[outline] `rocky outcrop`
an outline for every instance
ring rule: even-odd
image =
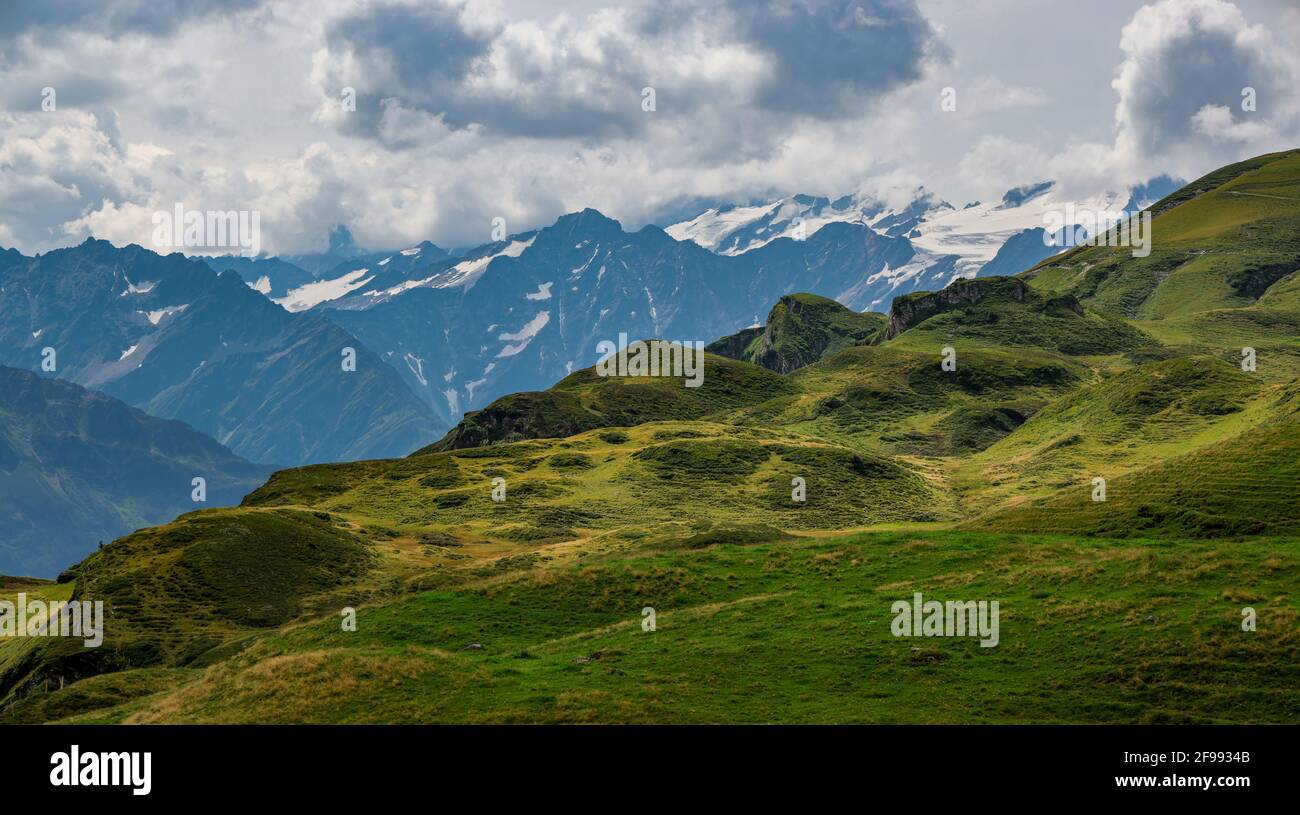
[[[884,324],[884,316],[871,312],[856,312],[831,299],[810,294],[789,294],[780,298],[769,314],[765,326],[748,328],[715,342],[706,350],[754,364],[782,374],[797,370],[845,347],[866,342],[879,332]]]
[[[527,439],[565,437],[603,426],[602,418],[586,409],[575,394],[556,391],[520,393],[501,398],[482,410],[467,413],[461,421],[439,441],[414,453],[419,454],[477,447]]]
[[[938,314],[974,305],[993,298],[1008,299],[1021,304],[1031,295],[1028,285],[1018,278],[1006,277],[958,279],[939,292],[921,292],[897,298],[893,301],[887,327],[880,340],[894,339],[905,331]]]
[[[749,361],[746,352],[755,339],[761,336],[766,332],[764,326],[752,326],[730,335],[724,337],[706,346],[706,352],[738,360]]]

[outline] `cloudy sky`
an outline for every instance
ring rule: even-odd
[[[674,220],[714,201],[746,201],[799,192],[836,196],[857,191],[900,200],[921,184],[956,204],[998,196],[1011,186],[1051,178],[1079,197],[1167,173],[1190,179],[1238,158],[1300,145],[1299,65],[1300,13],[1293,0],[1092,0],[1084,5],[1036,0],[652,0],[115,0],[0,0],[0,244],[32,254],[91,236],[149,244],[153,213],[181,202],[195,210],[259,210],[263,250],[282,254],[323,248],[330,224],[346,223],[363,246],[388,249],[428,239],[447,247],[486,243],[496,216],[514,233],[546,224],[562,213],[591,205],[631,227]],[[1255,111],[1242,110],[1246,87],[1254,88]],[[654,111],[644,110],[646,87],[654,90]],[[355,90],[355,111],[343,104],[347,88]],[[946,87],[957,109],[943,109]]]

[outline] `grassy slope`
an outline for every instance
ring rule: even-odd
[[[1260,370],[1277,381],[1300,374],[1300,296],[1295,274],[1300,267],[1300,150],[1261,157],[1213,172],[1153,206],[1153,242],[1150,256],[1136,259],[1125,247],[1083,247],[1048,260],[1023,275],[1032,285],[1047,293],[1073,293],[1087,306],[1132,318],[1136,326],[1164,342],[1236,359],[1243,345],[1254,347],[1269,361]]]
[[[1070,298],[1045,295],[1013,278],[990,277],[961,281],[953,285],[977,301],[955,303],[891,339],[888,343],[894,347],[935,352],[947,344],[961,351],[963,347],[996,348],[1034,347],[1071,355],[1109,354],[1155,344],[1154,340],[1115,316],[1086,309]],[[911,304],[942,298],[951,288],[939,293],[920,292],[898,297],[893,308],[895,314],[906,311]]]
[[[952,464],[953,482],[967,515],[1059,489],[1070,491],[1089,484],[1095,475],[1110,478],[1230,438],[1271,419],[1276,387],[1210,357],[1191,356],[1152,361],[1108,372],[1046,406],[1012,434],[979,453]]]
[[[961,351],[956,372],[941,371],[939,350],[911,351],[888,346],[855,346],[797,372],[792,378],[801,392],[799,396],[772,400],[726,414],[727,420],[747,424],[777,425],[828,439],[843,439],[861,447],[899,455],[945,455],[978,449],[996,439],[965,432],[968,427],[981,425],[973,416],[987,417],[1002,411],[1012,411],[1011,427],[1088,376],[1086,365],[1049,351],[985,349]]]
[[[526,439],[563,437],[602,427],[615,427],[669,419],[689,420],[706,418],[723,410],[762,401],[794,391],[790,384],[779,375],[750,364],[711,354],[704,355],[704,386],[686,387],[684,378],[598,376],[593,367],[573,373],[547,391],[515,394],[500,398],[482,410],[470,413],[440,441],[418,451],[414,455],[444,450],[512,442]]]
[[[1291,657],[1300,643],[1300,613],[1292,590],[1300,576],[1300,541],[1257,541],[1233,545],[1155,541],[1108,542],[1056,537],[904,532],[689,549],[651,545],[621,556],[579,558],[486,576],[360,608],[357,632],[343,632],[335,615],[278,630],[212,667],[168,676],[165,690],[156,669],[101,680],[76,693],[123,701],[76,717],[80,721],[303,722],[1172,722],[1295,721],[1300,715],[1295,689],[1300,671]],[[985,650],[972,640],[893,638],[889,605],[915,591],[937,599],[991,598],[1000,601],[1001,643]],[[70,688],[41,697],[32,714],[75,711]],[[1241,607],[1258,609],[1258,631],[1241,631]],[[655,607],[657,631],[641,630],[641,608]]]
[[[1300,534],[1300,388],[1294,384],[1276,395],[1261,411],[1268,418],[1229,437],[1114,478],[1110,469],[1098,466],[1095,473],[1081,472],[1076,485],[1039,500],[1024,503],[969,521],[971,528],[1011,530],[1063,530],[1101,535],[1156,535],[1172,537],[1237,537],[1249,535]],[[1106,502],[1093,501],[1091,495],[1091,476],[1107,477]]]

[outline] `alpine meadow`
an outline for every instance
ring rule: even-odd
[[[1073,32],[1030,26],[1032,3],[958,5],[944,0],[537,4],[511,0],[197,3],[147,23],[142,3],[20,2],[0,15],[0,604],[0,725],[55,725],[47,787],[120,785],[156,798],[181,778],[145,751],[113,782],[115,725],[1022,725],[973,731],[1000,754],[1043,739],[1036,774],[1085,730],[1108,741],[1070,781],[1111,787],[1145,749],[1227,751],[1203,786],[1248,786],[1251,727],[1300,724],[1300,58],[1300,12],[1276,0],[1107,0]],[[209,729],[229,740],[194,761],[196,784],[248,770],[261,750],[320,739],[317,757],[369,743],[368,728]],[[152,736],[189,748],[205,736],[187,728],[137,728]],[[958,738],[920,726],[899,751]],[[874,727],[863,762],[895,760]],[[521,728],[461,727],[507,740]]]

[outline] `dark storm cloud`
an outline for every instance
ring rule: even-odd
[[[1275,70],[1264,62],[1260,54],[1242,47],[1236,40],[1235,32],[1193,30],[1183,37],[1170,40],[1163,48],[1144,59],[1142,81],[1133,83],[1128,101],[1130,107],[1137,115],[1133,116],[1134,136],[1145,143],[1163,144],[1188,138],[1192,135],[1189,123],[1204,105],[1224,105],[1241,116],[1242,88],[1253,87],[1265,104],[1274,98]]]
[[[778,70],[754,101],[770,109],[810,114],[826,118],[840,118],[862,113],[852,107],[919,78],[926,56],[947,57],[947,49],[912,0],[777,0],[763,3],[729,0],[728,7],[733,11],[738,38],[774,58]]]
[[[566,92],[563,69],[584,71],[582,64],[570,64],[557,73],[555,65],[531,65],[526,49],[505,47],[499,57],[505,67],[525,79],[505,94],[473,87],[471,80],[488,69],[484,62],[501,30],[472,30],[460,7],[432,3],[418,6],[382,2],[335,21],[327,31],[327,43],[333,56],[351,55],[352,70],[338,68],[330,75],[338,86],[357,88],[357,113],[343,122],[350,132],[366,134],[377,132],[387,98],[442,118],[447,126],[459,130],[474,124],[487,125],[493,132],[548,138],[557,138],[623,129],[634,125],[633,105],[619,118],[607,103],[608,96],[583,97]],[[598,78],[602,85],[623,83],[634,96],[642,87],[623,80],[624,70],[613,70]],[[374,75],[383,75],[383,81],[373,82]]]
[[[542,33],[546,42],[473,26],[459,6],[387,4],[365,7],[329,27],[328,95],[343,87],[357,88],[358,114],[337,122],[354,133],[378,133],[385,98],[439,116],[454,130],[478,123],[494,134],[546,138],[595,138],[638,133],[649,121],[640,108],[642,88],[651,85],[664,101],[659,116],[694,116],[703,111],[725,123],[716,113],[733,107],[752,119],[754,112],[833,119],[861,115],[866,104],[920,76],[926,58],[947,53],[913,0],[807,0],[761,3],[733,1],[720,5],[673,1],[621,16],[615,31],[608,20]],[[697,77],[682,65],[700,65],[722,58],[733,60],[738,76],[715,66],[712,75]]]
[[[485,54],[491,38],[470,34],[461,26],[456,9],[432,4],[421,7],[385,4],[370,7],[332,23],[327,32],[327,43],[332,52],[350,51],[364,66],[359,77],[339,76],[344,87],[357,87],[357,116],[348,119],[353,130],[372,131],[378,126],[382,100],[396,95],[435,113],[460,108],[455,98],[457,89],[466,78],[475,59]],[[392,87],[366,87],[365,77],[376,64],[383,64],[391,74]],[[460,127],[469,123],[457,116],[452,120]]]

